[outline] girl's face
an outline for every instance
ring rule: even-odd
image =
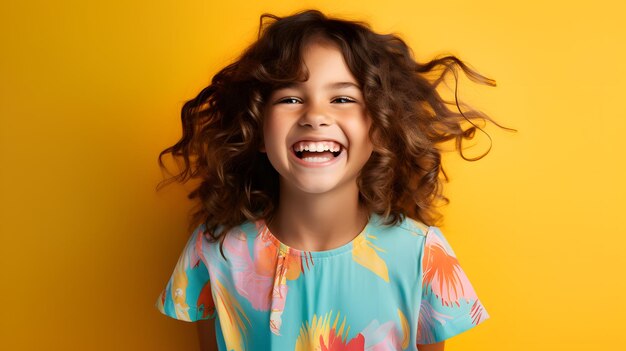
[[[271,94],[265,110],[264,127],[264,146],[261,150],[267,153],[268,159],[280,175],[281,184],[291,190],[314,194],[322,194],[347,186],[356,186],[356,178],[374,150],[368,134],[371,124],[371,120],[366,111],[362,93],[355,78],[351,74],[338,47],[326,41],[313,41],[303,50],[303,59],[309,73],[309,79],[275,91]]]

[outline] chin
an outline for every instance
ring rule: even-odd
[[[305,193],[310,194],[320,194],[327,193],[333,190],[335,188],[331,187],[321,187],[317,186],[315,187],[299,187],[299,190]]]
[[[311,194],[320,194],[327,193],[337,188],[339,184],[333,183],[325,183],[319,184],[319,180],[316,182],[312,180],[304,184],[298,184],[297,187],[301,192]]]

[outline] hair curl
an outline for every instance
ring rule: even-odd
[[[372,119],[370,137],[374,143],[374,151],[358,177],[359,199],[370,211],[385,217],[387,225],[398,223],[407,215],[432,226],[441,216],[436,209],[437,202],[449,203],[442,193],[442,176],[449,181],[441,165],[441,154],[436,145],[454,139],[456,148],[465,160],[473,161],[484,157],[490,150],[475,158],[468,158],[463,153],[463,141],[473,138],[477,129],[482,130],[474,121],[484,123],[489,121],[505,129],[483,113],[472,109],[461,110],[455,88],[455,102],[445,101],[436,90],[447,74],[453,72],[456,84],[458,66],[474,82],[495,86],[495,81],[478,74],[455,56],[447,55],[422,64],[415,61],[411,50],[403,40],[396,35],[374,33],[366,23],[328,17],[316,10],[308,10],[283,18],[270,14],[261,14],[258,40],[248,47],[237,60],[215,74],[210,84],[194,98],[186,102],[182,109],[183,136],[177,143],[161,152],[158,160],[161,167],[165,168],[161,158],[167,154],[184,161],[184,165],[178,174],[160,183],[157,189],[173,181],[184,183],[193,178],[202,182],[188,194],[189,199],[199,198],[198,209],[194,212],[190,228],[204,222],[206,230],[215,242],[231,229],[247,220],[271,219],[275,212],[279,197],[278,174],[264,153],[258,152],[263,140],[263,107],[272,91],[286,84],[302,80],[303,67],[302,50],[312,37],[320,36],[338,45],[351,72],[361,87],[367,109]],[[448,107],[454,104],[458,113]]]

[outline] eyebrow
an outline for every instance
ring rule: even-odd
[[[351,82],[334,82],[326,85],[325,84],[325,89],[331,89],[346,88],[353,87],[359,89],[361,88],[358,84]],[[296,88],[299,86],[303,84],[304,83],[298,82],[291,82],[279,88],[279,89]]]
[[[358,89],[360,89],[360,87],[356,84],[352,82],[334,82],[336,83],[331,83],[326,85],[326,89],[339,88],[354,87]]]

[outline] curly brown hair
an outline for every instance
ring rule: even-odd
[[[495,86],[495,81],[478,74],[455,56],[447,55],[422,64],[415,61],[411,50],[398,35],[374,33],[366,23],[328,17],[316,10],[308,10],[283,18],[270,14],[261,14],[258,40],[248,47],[237,60],[215,74],[210,84],[194,98],[186,102],[182,109],[183,136],[178,142],[159,153],[159,165],[165,169],[162,158],[166,153],[185,162],[179,173],[159,184],[156,189],[173,181],[184,183],[193,178],[201,181],[187,196],[191,199],[199,198],[198,208],[193,214],[190,228],[203,222],[212,239],[216,241],[231,229],[247,220],[263,219],[270,221],[275,213],[279,197],[279,176],[264,153],[258,151],[263,142],[263,108],[272,91],[291,83],[308,79],[303,69],[302,51],[313,36],[321,36],[338,45],[351,72],[360,85],[372,123],[369,134],[374,144],[374,151],[358,176],[359,200],[369,211],[382,215],[387,225],[398,223],[407,215],[432,226],[440,217],[435,205],[450,202],[442,193],[440,174],[448,182],[448,178],[442,167],[439,144],[451,140],[456,140],[456,148],[464,159],[473,161],[484,157],[490,150],[475,158],[468,158],[463,153],[463,141],[473,138],[477,129],[489,121],[505,129],[483,113],[464,106],[467,111],[462,111],[456,93],[454,102],[445,101],[436,90],[448,73],[453,73],[457,83],[457,66],[474,82]],[[453,104],[458,112],[450,108]]]

